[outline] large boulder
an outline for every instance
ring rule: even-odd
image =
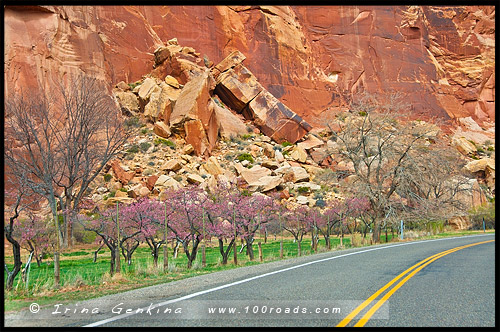
[[[267,168],[257,165],[256,165],[249,169],[241,165],[241,163],[235,163],[235,167],[237,171],[249,185],[253,184],[254,183],[258,183],[260,179],[266,176],[270,176],[272,171]]]
[[[155,90],[157,91],[160,89],[156,83],[156,79],[149,77],[145,79],[144,80],[140,86],[138,86],[138,92],[139,102],[141,110],[144,110],[145,105],[148,103],[150,96]]]
[[[481,171],[488,172],[490,173],[495,171],[495,160],[490,158],[482,158],[484,159],[475,160],[471,161],[464,166],[465,169],[470,172],[475,173]]]
[[[461,153],[466,156],[474,154],[477,150],[476,146],[466,139],[467,138],[454,136],[452,139],[452,145],[456,147],[457,150]]]
[[[305,150],[309,150],[313,148],[317,148],[324,145],[325,143],[324,141],[320,139],[313,135],[309,134],[306,140],[305,140],[301,142],[297,143],[297,146]]]
[[[301,163],[305,163],[308,155],[307,154],[307,153],[303,148],[299,146],[296,146],[291,150],[290,155],[290,156],[292,159]]]
[[[256,125],[263,133],[279,143],[286,141],[294,143],[303,137],[312,127],[298,115],[292,111],[268,91],[259,83],[254,75],[241,63],[244,59],[243,55],[234,52],[216,66],[214,70],[212,71],[216,73],[217,81],[215,92],[221,99],[226,104],[237,112],[243,114],[245,118],[253,120]]]
[[[204,169],[210,174],[214,176],[217,176],[224,173],[224,169],[222,168],[217,160],[214,156],[212,156],[208,158],[206,163],[204,164],[203,165]]]
[[[139,103],[137,96],[133,92],[129,91],[123,91],[119,89],[114,89],[113,94],[117,100],[123,115],[132,116],[139,112],[140,108]]]
[[[260,178],[256,181],[251,183],[249,183],[249,189],[252,191],[266,192],[271,190],[283,183],[282,177],[280,176],[276,176],[268,175]]]
[[[177,159],[173,159],[169,160],[162,165],[160,169],[168,172],[173,171],[175,172],[176,171],[182,168],[182,164],[181,160]]]
[[[495,160],[491,158],[485,158],[478,160],[474,160],[468,163],[464,167],[464,169],[472,173],[478,174],[480,177],[484,178],[488,187],[494,191],[495,185]]]
[[[212,100],[211,105],[216,113],[216,117],[218,122],[219,132],[221,137],[227,139],[231,139],[232,137],[241,136],[247,133],[247,127],[243,121],[240,115],[234,114],[228,109],[224,107],[220,106]]]
[[[167,124],[171,115],[175,102],[180,94],[181,90],[173,87],[165,82],[161,82],[158,86],[158,88],[153,88],[151,93],[149,96],[149,100],[144,109],[144,116],[151,121],[154,122],[159,119],[163,119]]]
[[[158,189],[164,188],[168,188],[177,189],[181,188],[182,186],[180,183],[168,175],[163,174],[158,177],[158,178],[155,183],[154,187]]]
[[[121,183],[124,185],[128,184],[130,180],[134,177],[135,173],[135,171],[125,171],[121,165],[119,160],[118,159],[114,159],[110,164],[116,179]]]
[[[180,134],[185,137],[185,141],[193,146],[194,150],[197,155],[209,156],[216,143],[218,134],[218,130],[216,114],[214,110],[209,108],[209,104],[211,100],[210,92],[213,90],[215,81],[207,68],[205,71],[188,82],[186,84],[182,90],[176,102],[170,117],[170,128],[172,132]]]
[[[171,133],[169,126],[162,121],[157,121],[159,122],[155,122],[153,129],[154,133],[159,136],[163,138],[166,138],[170,137]]]

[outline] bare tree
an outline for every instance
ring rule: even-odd
[[[56,124],[52,118],[52,105],[44,94],[28,92],[7,98],[5,104],[6,122],[5,130],[4,153],[5,167],[15,176],[10,179],[17,179],[19,184],[23,183],[30,191],[47,199],[52,213],[57,235],[56,248],[54,254],[54,267],[55,287],[59,288],[59,255],[62,239],[60,231],[56,195],[57,188],[54,184],[54,179],[59,176],[62,170],[60,166],[56,161],[57,156],[55,144],[56,140]]]
[[[132,134],[132,129],[124,127],[119,110],[106,92],[103,82],[82,75],[68,79],[68,85],[59,84],[57,91],[41,91],[34,93],[23,93],[8,97],[5,103],[6,121],[5,162],[14,174],[26,174],[27,184],[32,191],[46,198],[51,210],[58,238],[57,245],[54,255],[55,285],[59,287],[59,257],[60,247],[70,245],[71,224],[67,217],[74,214],[89,185],[108,162],[120,151],[121,147]],[[63,233],[59,224],[59,215],[63,216]],[[48,100],[47,95],[53,96],[53,100]]]
[[[371,206],[370,216],[373,224],[373,242],[379,242],[381,226],[386,224],[389,216],[404,209],[405,213],[411,213],[417,206],[421,207],[426,206],[430,208],[430,203],[437,207],[445,201],[451,204],[454,196],[453,191],[460,187],[445,186],[442,184],[449,183],[460,167],[456,162],[456,156],[452,158],[449,148],[436,144],[439,128],[431,123],[420,121],[409,121],[405,115],[411,107],[403,102],[396,94],[383,97],[363,93],[356,102],[351,103],[350,113],[340,113],[335,124],[328,124],[332,134],[331,138],[337,146],[330,152],[336,160],[342,159],[350,165],[350,174],[354,176],[349,179],[346,189],[369,199]]]
[[[102,170],[109,161],[115,156],[132,133],[132,131],[124,127],[118,110],[110,96],[106,92],[103,82],[96,79],[84,76],[79,76],[69,82],[68,88],[61,84],[60,89],[61,94],[60,109],[64,117],[64,126],[57,134],[57,143],[63,170],[60,177],[55,179],[55,185],[64,190],[59,197],[61,207],[65,207],[66,211],[75,212],[89,185]],[[66,219],[71,216],[66,212],[64,215],[65,245],[71,245],[72,230],[71,222]]]
[[[11,271],[8,268],[6,263],[4,266],[7,274],[6,287],[7,290],[12,289],[14,281],[17,275],[21,270],[22,265],[20,249],[21,249],[20,238],[15,235],[16,223],[22,212],[30,208],[37,203],[37,200],[31,197],[32,193],[26,186],[23,180],[24,176],[19,176],[19,181],[16,181],[16,177],[11,173],[7,180],[13,183],[9,183],[13,188],[5,192],[5,197],[6,201],[13,198],[14,202],[10,206],[10,214],[8,217],[8,221],[4,226],[4,233],[7,240],[12,246],[14,265]]]

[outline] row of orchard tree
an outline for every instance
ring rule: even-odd
[[[69,219],[82,225],[84,230],[96,234],[96,242],[101,244],[95,255],[104,245],[111,251],[110,264],[110,274],[120,271],[120,255],[130,266],[134,253],[139,246],[144,243],[149,246],[155,267],[163,249],[164,269],[168,268],[167,243],[171,241],[182,248],[188,263],[188,268],[192,267],[200,250],[205,254],[205,243],[215,241],[218,245],[222,264],[227,264],[232,251],[236,259],[236,243],[240,238],[243,243],[250,260],[254,259],[253,243],[257,233],[276,237],[285,233],[292,236],[297,244],[299,256],[301,252],[301,243],[306,233],[311,235],[312,250],[316,250],[320,237],[324,238],[327,248],[330,249],[331,238],[335,233],[343,238],[344,233],[354,233],[357,222],[364,222],[365,231],[372,226],[366,214],[370,211],[370,202],[365,198],[351,198],[327,201],[323,208],[304,205],[291,206],[280,202],[279,194],[269,196],[258,193],[250,194],[233,186],[221,185],[214,190],[208,192],[194,185],[169,191],[162,202],[157,198],[142,198],[130,204],[119,203],[99,207],[87,200],[78,214],[73,213]],[[15,224],[9,237],[19,239],[20,246],[33,254],[39,266],[43,257],[54,250],[57,240],[53,225],[32,215]]]
[[[164,268],[168,268],[168,256],[166,252],[166,242],[174,241],[181,245],[188,261],[188,268],[192,267],[200,248],[204,251],[204,241],[217,241],[223,264],[227,264],[231,251],[236,252],[236,243],[239,238],[244,242],[250,260],[254,260],[253,243],[257,233],[276,235],[287,232],[293,236],[299,247],[304,236],[309,232],[315,249],[319,238],[323,235],[328,249],[330,245],[330,236],[335,233],[343,233],[345,228],[349,232],[349,221],[363,216],[369,209],[368,199],[358,198],[350,198],[343,201],[338,200],[330,202],[323,208],[303,206],[292,208],[279,202],[278,198],[261,194],[249,194],[234,187],[221,186],[209,193],[194,185],[175,190],[171,190],[163,201],[153,198],[143,198],[127,205],[112,206],[100,212],[93,208],[93,213],[80,214],[77,219],[83,225],[85,230],[94,232],[98,235],[97,240],[102,242],[111,250],[110,272],[119,271],[119,255],[122,254],[128,264],[131,264],[133,254],[141,243],[145,243],[149,246],[156,267],[163,245]]]

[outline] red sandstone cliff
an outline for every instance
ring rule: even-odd
[[[153,51],[167,40],[177,38],[180,44],[193,47],[216,64],[236,49],[247,57],[245,64],[265,87],[277,98],[314,126],[321,125],[324,119],[351,94],[361,90],[403,93],[414,106],[409,112],[413,117],[436,116],[446,119],[461,118],[465,130],[473,130],[475,125],[469,117],[480,125],[482,133],[494,137],[495,76],[494,37],[495,8],[482,6],[446,7],[399,6],[395,7],[345,6],[316,7],[308,6],[277,7],[269,6],[87,6],[9,6],[4,8],[5,30],[5,48],[4,77],[6,94],[41,84],[48,86],[67,73],[82,71],[109,81],[110,87],[121,80],[133,82],[152,70],[154,61]]]

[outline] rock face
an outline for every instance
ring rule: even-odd
[[[269,93],[314,127],[323,125],[336,109],[346,105],[345,101],[361,90],[372,92],[399,91],[413,106],[408,111],[415,119],[436,116],[445,120],[457,119],[453,125],[470,131],[459,119],[469,117],[494,138],[495,74],[495,6],[195,6],[6,6],[4,10],[5,46],[4,78],[6,95],[35,87],[40,83],[48,88],[65,75],[83,72],[108,82],[110,87],[121,81],[134,82],[154,67],[157,78],[168,72],[182,85],[212,62],[217,64],[237,49],[246,57],[245,66]],[[269,102],[264,94],[254,104]],[[240,54],[228,63],[243,62]],[[194,130],[200,130],[199,124],[193,124]]]

